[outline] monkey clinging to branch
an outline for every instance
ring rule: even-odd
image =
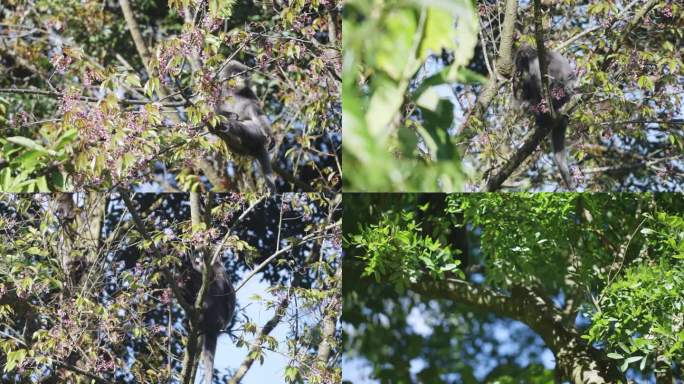
[[[204,370],[204,384],[212,384],[214,361],[218,337],[231,323],[234,315],[236,304],[236,294],[222,263],[218,260],[209,271],[209,283],[202,307],[198,326],[203,338],[202,359]],[[193,268],[197,273],[192,277],[191,285],[194,295],[198,292],[201,285],[205,262],[204,257],[211,257],[200,250],[190,255]],[[193,299],[193,295],[189,295],[189,299]]]
[[[513,92],[516,105],[527,105],[535,115],[537,126],[551,131],[551,142],[555,162],[567,187],[572,190],[573,184],[568,167],[565,149],[565,134],[568,122],[567,116],[561,116],[554,121],[543,98],[539,61],[537,51],[531,46],[524,44],[517,51],[515,55],[515,71],[513,79]],[[568,60],[560,54],[554,51],[547,51],[546,56],[549,90],[551,101],[556,112],[569,100],[572,93],[576,76]]]
[[[228,118],[227,122],[223,123],[211,131],[224,141],[229,149],[239,154],[249,156],[257,159],[263,172],[266,184],[271,192],[275,192],[275,187],[268,149],[273,137],[270,122],[262,110],[258,98],[250,87],[250,68],[239,62],[232,60],[224,65],[218,79],[221,84],[221,99],[217,112]],[[235,81],[236,85],[231,87],[225,83],[229,80]]]

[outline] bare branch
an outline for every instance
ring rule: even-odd
[[[150,58],[150,54],[144,42],[137,23],[134,16],[133,11],[128,0],[118,0],[128,27],[130,31],[137,50],[149,75],[152,75],[149,65]]]
[[[255,342],[252,345],[246,358],[237,370],[235,374],[228,382],[230,384],[239,384],[260,354],[261,346],[264,342],[266,337],[278,325],[285,314],[290,301],[289,300],[293,290],[291,286],[287,295],[282,300],[276,308],[274,316],[265,324],[257,335]]]
[[[57,98],[62,98],[66,95],[61,92],[57,92],[41,90],[31,89],[7,88],[0,88],[0,93],[15,94],[30,94],[39,95]],[[123,99],[118,101],[118,103],[125,106],[134,105],[145,105],[155,103],[150,101],[134,99]],[[189,106],[190,104],[184,101],[175,102],[157,103],[157,104],[163,107],[175,108]],[[102,101],[102,99],[86,96],[79,96],[81,95],[75,97],[81,101],[97,103]]]
[[[306,242],[316,239],[320,233],[322,233],[328,230],[339,226],[342,224],[338,222],[333,224],[328,225],[321,229],[317,231],[311,233],[298,240],[274,253],[265,260],[249,273],[245,279],[239,284],[235,290],[238,291],[257,273],[277,257]]]

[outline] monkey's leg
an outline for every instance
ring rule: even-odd
[[[558,168],[562,178],[567,188],[570,190],[574,189],[573,181],[569,169],[567,162],[567,156],[565,150],[565,134],[568,122],[567,116],[563,116],[553,124],[551,132],[551,141],[554,160]]]

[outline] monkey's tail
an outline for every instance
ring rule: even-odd
[[[565,150],[565,135],[568,122],[567,116],[563,116],[553,127],[551,131],[551,139],[552,149],[554,156],[554,160],[558,168],[562,178],[567,188],[570,190],[574,189],[573,181],[569,169],[567,162],[567,158]]]
[[[218,334],[210,332],[204,335],[203,348],[202,356],[204,369],[204,384],[211,384],[213,381],[213,376],[214,360],[217,343]]]
[[[270,157],[268,152],[265,148],[259,156],[258,160],[264,175],[264,179],[270,192],[275,194],[277,192],[275,186],[273,179],[273,172],[270,161]]]

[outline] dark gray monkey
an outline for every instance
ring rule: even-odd
[[[213,133],[217,134],[228,146],[233,152],[255,158],[259,161],[267,186],[271,192],[275,192],[275,187],[268,148],[273,138],[270,122],[262,110],[257,96],[250,88],[250,68],[239,62],[232,60],[223,66],[218,78],[222,85],[222,93],[218,112],[229,117],[228,122],[216,128]],[[235,81],[235,86],[227,86],[223,84],[228,80]]]
[[[564,115],[559,117],[558,123],[555,124],[549,113],[540,110],[542,100],[540,68],[537,51],[531,46],[524,44],[515,53],[515,72],[513,80],[513,91],[516,104],[521,105],[526,104],[534,112],[537,125],[551,130],[551,141],[554,160],[567,187],[573,190],[573,183],[567,163],[567,157],[565,151],[565,134],[568,122],[568,117]],[[549,90],[554,110],[558,111],[571,98],[576,78],[575,73],[567,59],[557,52],[548,50],[546,54]]]
[[[210,131],[221,138],[232,151],[238,154],[251,157],[257,159],[264,174],[265,181],[267,186],[272,193],[276,192],[274,183],[272,179],[273,175],[268,148],[270,142],[270,138],[263,136],[260,132],[259,124],[251,120],[244,121],[229,120]]]
[[[212,384],[214,360],[218,337],[232,321],[234,315],[236,304],[236,294],[221,262],[217,261],[212,267],[209,276],[209,284],[208,291],[205,297],[202,310],[199,321],[199,329],[202,334],[203,342],[202,358],[204,370],[204,384]],[[192,260],[193,269],[201,275],[204,268],[204,252],[196,252]],[[192,285],[197,293],[201,284],[201,278],[194,280]]]

